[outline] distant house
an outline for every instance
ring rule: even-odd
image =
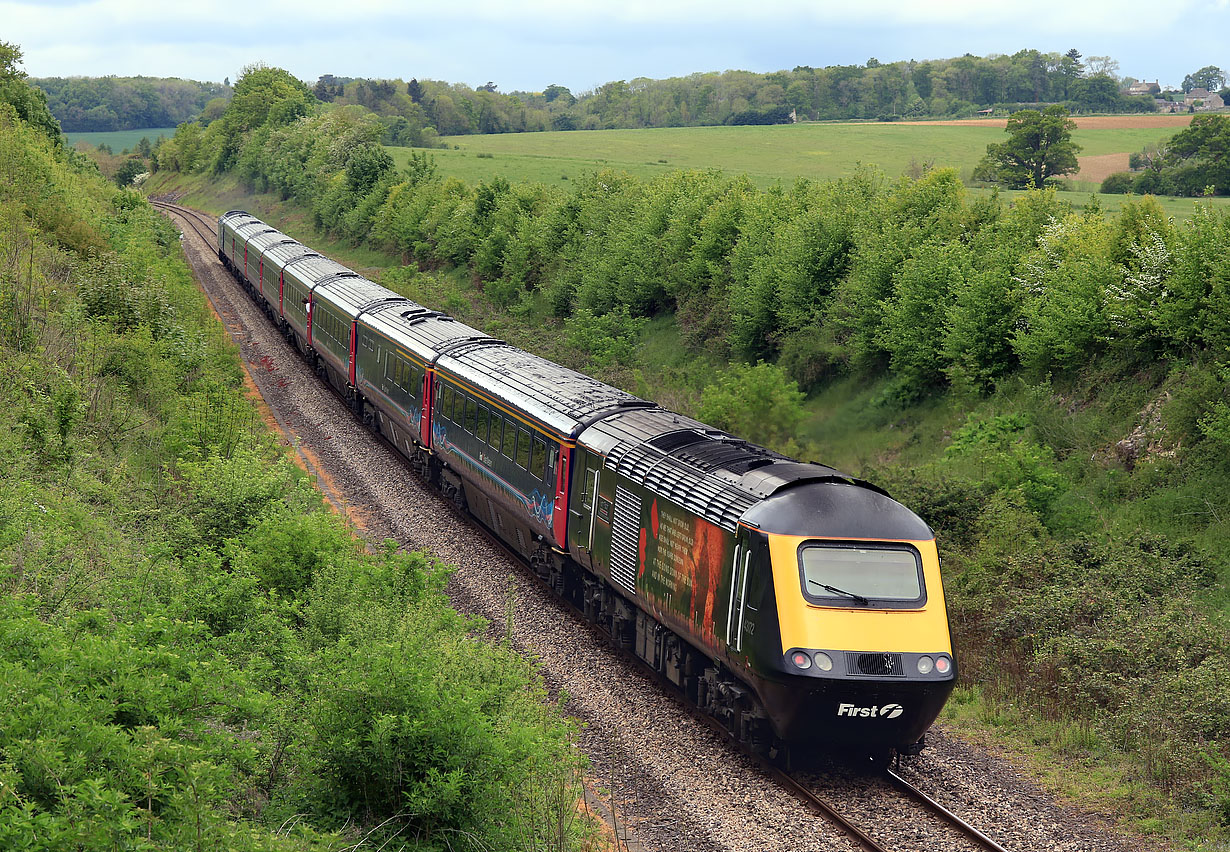
[[[1191,90],[1185,94],[1184,103],[1190,107],[1195,106],[1196,109],[1203,110],[1223,109],[1225,105],[1224,101],[1220,95],[1215,93],[1210,93],[1207,89],[1198,87]]]
[[[985,116],[991,116],[995,110],[992,108],[985,108],[987,109],[978,110],[977,114]]]
[[[1148,95],[1156,96],[1161,93],[1161,89],[1158,81],[1150,82],[1138,81],[1130,85],[1125,93],[1129,96]]]

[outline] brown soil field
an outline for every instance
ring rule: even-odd
[[[1134,114],[1130,115],[1080,116],[1072,117],[1079,129],[1144,129],[1158,127],[1184,127],[1190,124],[1192,115],[1150,114]],[[946,126],[959,126],[974,125],[1004,128],[1007,122],[1007,118],[987,118],[983,119],[940,120],[908,122],[912,124]]]
[[[1115,172],[1127,171],[1129,167],[1129,154],[1125,152],[1083,157],[1078,157],[1079,171],[1071,177],[1080,181],[1101,182]]]

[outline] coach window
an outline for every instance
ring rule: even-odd
[[[467,395],[465,399],[464,427],[465,431],[471,434],[475,434],[477,426],[477,404],[474,398]]]
[[[480,404],[478,407],[478,423],[476,435],[480,442],[485,444],[488,440],[489,420],[489,409],[485,406]]]
[[[516,451],[516,462],[518,466],[524,469],[528,469],[530,460],[530,456],[531,438],[529,432],[523,429],[518,429],[518,437]]]
[[[492,410],[491,417],[491,425],[489,439],[489,444],[496,452],[500,451],[503,430],[505,422],[501,415]]]
[[[530,469],[535,479],[541,481],[545,480],[546,472],[547,444],[536,436],[533,445],[533,450]]]
[[[505,425],[502,442],[502,454],[511,460],[515,458],[515,445],[517,430],[516,424],[511,420],[507,420]]]
[[[446,419],[455,422],[453,415],[454,400],[456,395],[454,391],[451,387],[445,387],[443,393],[443,403],[442,416]]]

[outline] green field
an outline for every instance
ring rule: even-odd
[[[441,173],[471,182],[502,176],[509,180],[557,184],[603,168],[619,169],[640,177],[651,177],[673,169],[718,169],[731,174],[747,174],[758,187],[796,179],[829,180],[848,173],[859,164],[876,165],[892,178],[924,166],[954,167],[967,182],[976,163],[985,153],[987,145],[1005,138],[1004,129],[994,126],[893,123],[806,123],[763,127],[707,127],[480,135],[449,137],[444,140],[449,147],[430,151]],[[1086,156],[1136,151],[1173,134],[1178,128],[1077,129],[1072,135]],[[1075,182],[1064,195],[1077,205],[1086,205],[1097,184]],[[1193,209],[1191,199],[1163,199],[1163,205],[1171,215],[1185,219]],[[1102,196],[1099,204],[1112,213],[1120,208],[1124,196]],[[405,166],[413,149],[391,148],[396,164]],[[1227,204],[1228,199],[1216,199],[1214,203]]]
[[[156,142],[159,136],[172,137],[176,130],[175,126],[167,128],[153,128],[103,132],[83,132],[71,133],[67,132],[63,134],[68,145],[73,147],[78,141],[83,141],[93,147],[103,144],[109,146],[113,153],[118,154],[125,150],[131,150],[138,144],[141,138],[148,138],[151,144]]]

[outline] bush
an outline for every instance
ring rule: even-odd
[[[781,367],[759,361],[755,366],[741,365],[733,366],[703,390],[698,413],[699,419],[752,441],[790,453],[798,428],[806,415],[803,406],[804,395],[798,390],[798,384],[787,377]]]
[[[1135,185],[1135,176],[1129,172],[1118,172],[1107,177],[1101,184],[1100,191],[1106,194],[1124,194],[1133,192]]]
[[[1167,195],[1175,195],[1175,186],[1172,180],[1160,171],[1150,169],[1137,176],[1132,185],[1132,191],[1138,194]]]
[[[809,392],[842,374],[846,367],[844,350],[840,345],[824,339],[822,329],[809,326],[787,337],[782,344],[778,364],[803,392]]]
[[[635,355],[646,320],[630,316],[626,306],[621,306],[601,316],[586,308],[577,309],[564,323],[564,337],[568,345],[585,354],[590,364],[601,367],[616,365],[629,365]]]
[[[1099,214],[1073,215],[1048,226],[1039,240],[1038,247],[1024,259],[1019,277],[1026,291],[1022,307],[1023,326],[1018,330],[1013,346],[1023,364],[1039,375],[1050,369],[1073,370],[1087,363],[1091,357],[1100,353],[1112,330],[1106,309],[1107,293],[1121,284],[1124,271],[1113,259],[1114,245],[1113,230]]]

